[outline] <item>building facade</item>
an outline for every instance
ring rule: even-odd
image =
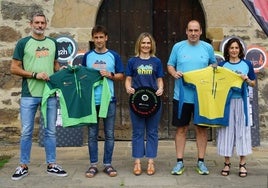
[[[239,0],[232,1],[220,0],[192,0],[188,1],[178,0],[169,0],[165,1],[155,0],[139,0],[135,1],[129,0],[83,0],[79,1],[65,0],[30,0],[26,2],[22,0],[1,0],[0,33],[0,56],[1,66],[0,73],[1,77],[0,84],[0,139],[7,139],[18,138],[20,128],[19,117],[19,102],[21,85],[21,81],[19,77],[11,75],[9,69],[14,48],[17,40],[30,34],[29,20],[29,16],[33,11],[41,10],[46,14],[49,21],[46,34],[52,37],[57,37],[61,35],[67,35],[73,38],[78,44],[78,52],[84,52],[90,49],[91,34],[91,30],[94,25],[98,23],[105,25],[108,29],[109,35],[109,41],[108,46],[119,52],[125,64],[127,59],[134,53],[134,42],[138,34],[143,31],[147,31],[153,33],[157,43],[158,54],[166,68],[166,62],[172,46],[175,42],[183,39],[185,35],[185,23],[192,18],[201,20],[203,32],[203,39],[209,41],[213,46],[215,51],[219,51],[224,38],[235,35],[241,38],[247,47],[254,45],[262,48],[267,54],[268,46],[268,37],[262,30],[244,4]],[[256,94],[257,100],[258,122],[260,130],[260,139],[263,141],[268,139],[268,129],[267,125],[268,119],[268,95],[267,68],[263,67],[257,74],[258,78],[258,85]],[[127,107],[127,96],[121,84],[117,85],[118,111],[116,130],[116,135],[117,139],[130,139],[131,130]],[[172,81],[167,75],[165,78],[165,88],[166,92],[163,99],[166,109],[161,120],[160,131],[160,138],[173,138],[173,129],[170,125],[170,115],[169,111],[172,97]]]

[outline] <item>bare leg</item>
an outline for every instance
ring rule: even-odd
[[[135,163],[140,163],[140,159],[138,158],[136,158],[135,161]]]
[[[225,160],[224,164],[224,168],[222,169],[221,174],[224,176],[228,176],[230,172],[230,165],[231,165],[230,161],[230,157],[225,156],[224,158]]]
[[[178,127],[176,133],[175,138],[175,142],[176,152],[177,158],[183,158],[184,154],[185,147],[186,141],[186,133],[188,129],[188,126],[183,126],[185,127]]]
[[[230,157],[225,156],[225,162],[226,164],[230,164]]]
[[[245,166],[246,164],[246,157],[244,156],[240,156],[239,171],[239,176],[242,177],[246,177],[247,175],[247,171]]]
[[[207,144],[207,127],[196,126],[196,141],[198,152],[198,158],[204,158],[205,156]]]
[[[246,162],[246,157],[244,156],[240,156],[240,164],[245,164]]]

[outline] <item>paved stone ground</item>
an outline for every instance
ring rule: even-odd
[[[249,156],[247,161],[248,177],[242,179],[238,175],[238,157],[232,158],[231,174],[226,177],[221,176],[220,172],[223,166],[223,158],[217,155],[216,146],[212,143],[208,143],[206,162],[211,174],[204,176],[198,174],[195,170],[196,160],[196,147],[194,141],[188,141],[186,147],[185,158],[184,158],[186,169],[183,175],[177,176],[171,175],[170,172],[176,161],[174,141],[171,140],[167,141],[159,141],[159,150],[157,159],[155,160],[156,172],[154,176],[148,176],[145,172],[139,176],[132,175],[133,161],[131,154],[131,142],[125,141],[116,141],[113,162],[113,166],[118,170],[118,177],[111,178],[102,172],[102,165],[99,165],[99,173],[93,178],[86,178],[84,174],[88,167],[89,163],[87,146],[77,147],[61,147],[57,148],[57,154],[58,162],[70,174],[66,177],[56,177],[46,174],[45,154],[43,148],[39,147],[37,143],[33,143],[31,162],[29,166],[30,175],[18,181],[11,180],[11,176],[18,164],[19,156],[19,152],[18,147],[14,147],[12,151],[14,155],[11,159],[0,171],[0,187],[7,188],[27,187],[46,188],[71,188],[75,187],[84,188],[88,187],[99,188],[119,188],[123,187],[128,188],[147,188],[151,187],[160,188],[172,188],[181,186],[184,188],[241,188],[268,188],[268,143],[262,143],[260,147],[254,148],[253,154]],[[103,146],[103,142],[99,142],[99,160],[102,161]],[[142,160],[144,172],[146,169],[146,159]],[[2,145],[1,154],[5,151]]]

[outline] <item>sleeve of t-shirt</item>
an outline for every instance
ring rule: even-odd
[[[209,60],[209,64],[212,64],[217,62],[216,59],[213,47],[210,45],[209,46],[209,58],[210,56]]]
[[[133,72],[132,65],[133,63],[132,62],[133,58],[130,58],[128,61],[125,72],[126,76],[133,76]]]
[[[248,76],[250,80],[255,80],[256,78],[256,77],[253,66],[251,62],[247,60],[244,60],[247,64],[249,68]]]
[[[178,44],[175,44],[173,47],[169,57],[168,63],[167,64],[171,66],[176,67],[176,53],[178,49]]]
[[[155,58],[157,59],[157,66],[158,64],[157,69],[157,78],[164,77],[163,65],[162,64],[160,59],[159,58]]]
[[[82,66],[88,67],[87,66],[87,55],[91,52],[89,51],[85,53],[82,60]]]
[[[110,51],[113,55],[115,59],[115,73],[124,73],[124,67],[120,56],[117,52],[110,50]]]
[[[28,37],[24,38],[18,41],[15,48],[13,55],[13,59],[15,59],[21,61],[23,60],[24,53],[24,49],[26,44],[30,38],[31,37]]]

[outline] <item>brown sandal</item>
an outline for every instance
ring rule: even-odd
[[[141,175],[142,172],[141,167],[141,163],[139,162],[135,162],[134,165],[133,174],[137,176],[140,175]]]
[[[117,176],[117,171],[110,165],[111,166],[106,166],[103,171],[103,172],[107,174],[108,176],[113,177]]]
[[[224,168],[227,167],[228,167],[228,170],[224,170],[224,169],[221,171],[221,175],[224,176],[228,176],[230,173],[230,169],[231,163],[225,163],[224,161]]]
[[[155,167],[153,162],[148,162],[147,174],[149,175],[153,175],[155,172]]]
[[[88,167],[90,168],[86,171],[85,176],[89,178],[91,178],[95,176],[98,172],[98,169],[96,167],[92,166],[90,167]]]
[[[239,176],[242,177],[246,177],[247,175],[247,171],[243,172],[245,171],[241,171],[241,168],[244,168],[246,171],[246,166],[245,168],[246,163],[242,164],[239,164],[239,170],[240,168],[239,172]]]

